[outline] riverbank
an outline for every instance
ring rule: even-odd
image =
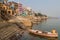
[[[33,27],[31,26],[35,24],[32,24],[34,20],[32,21],[31,22],[32,18],[31,20],[27,18],[20,16],[16,16],[18,17],[13,17],[13,18],[7,21],[3,20],[1,20],[0,25],[0,31],[1,29],[0,34],[1,32],[0,36],[1,34],[0,38],[3,40],[6,39],[10,39],[8,38],[12,39],[9,37],[11,37],[15,35],[16,36],[17,32],[19,35],[23,35],[21,34],[25,32],[24,31],[28,28],[29,29]],[[40,21],[35,21],[38,22]],[[16,37],[14,37],[12,37],[14,38]],[[37,24],[37,23],[36,22],[36,24]],[[5,37],[2,37],[3,36]]]
[[[51,31],[54,27],[57,31],[59,36],[60,34],[60,30],[59,32],[60,25],[59,27],[60,19],[48,19],[47,21],[43,21],[37,25],[35,25],[37,24],[33,25],[32,29],[45,31]],[[56,38],[46,38],[34,35],[31,35],[27,32],[26,31],[22,38],[22,40],[60,40],[60,37]]]

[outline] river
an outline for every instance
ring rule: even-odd
[[[43,21],[37,24],[33,25],[32,29],[34,29],[46,31],[51,31],[54,27],[57,31],[59,36],[58,38],[46,38],[40,37],[33,35],[32,35],[27,32],[24,33],[21,39],[24,40],[60,40],[60,19],[50,19]]]

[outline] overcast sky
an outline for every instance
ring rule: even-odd
[[[30,6],[34,11],[38,11],[49,16],[58,17],[60,17],[60,0],[20,0],[21,1],[19,2],[26,6]],[[18,2],[19,0],[16,0],[15,1],[16,2]],[[15,0],[11,0],[8,0],[10,1],[14,1]]]

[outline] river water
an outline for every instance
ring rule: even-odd
[[[46,38],[40,37],[33,35],[32,35],[27,32],[24,33],[21,39],[24,40],[60,40],[60,19],[47,19],[49,20],[45,20],[37,24],[33,25],[32,29],[34,29],[46,31],[51,31],[54,27],[57,31],[59,36],[58,38]]]

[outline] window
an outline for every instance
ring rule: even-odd
[[[1,7],[0,7],[1,10],[3,8]]]
[[[2,8],[5,9],[5,7]]]
[[[10,13],[10,11],[7,12]]]

